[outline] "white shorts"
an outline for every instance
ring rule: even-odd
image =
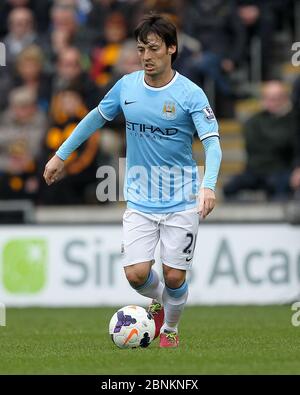
[[[191,269],[194,251],[200,218],[196,208],[183,211],[165,214],[153,214],[141,212],[130,208],[125,211],[123,218],[123,238],[121,250],[123,257],[123,266],[127,266],[143,262],[150,261],[154,262],[154,253],[159,240],[160,240],[160,252],[161,262],[166,265],[175,268],[185,270]]]

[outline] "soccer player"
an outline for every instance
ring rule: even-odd
[[[159,15],[149,15],[142,20],[135,31],[138,52],[143,70],[126,75],[117,82],[101,101],[98,107],[93,110],[83,119],[45,167],[44,178],[49,185],[61,178],[64,171],[64,162],[73,151],[95,131],[123,111],[126,121],[126,139],[127,143],[126,164],[126,176],[124,190],[127,207],[123,217],[123,239],[122,246],[124,270],[130,285],[140,294],[152,299],[149,309],[154,316],[156,327],[156,336],[160,335],[160,347],[175,347],[179,346],[178,324],[188,297],[188,285],[186,281],[186,272],[191,268],[199,221],[207,216],[215,206],[215,195],[214,191],[221,160],[221,151],[219,143],[218,125],[204,92],[196,85],[173,69],[172,65],[177,55],[177,35],[175,26],[165,18]],[[205,147],[205,171],[201,186],[196,164],[192,157],[192,140],[196,132]],[[164,283],[153,268],[154,252],[159,240]]]

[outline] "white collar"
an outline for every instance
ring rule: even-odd
[[[174,84],[177,79],[179,75],[179,74],[176,70],[175,73],[173,77],[169,83],[161,87],[153,87],[149,85],[145,82],[144,73],[143,74],[143,83],[146,88],[150,90],[156,91],[160,91],[166,89],[173,84]]]

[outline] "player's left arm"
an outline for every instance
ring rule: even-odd
[[[191,96],[189,104],[189,110],[199,137],[203,145],[205,153],[205,170],[199,193],[199,201],[198,212],[203,220],[215,207],[215,188],[222,158],[222,154],[219,139],[218,124],[214,114],[203,91],[200,89],[195,90]]]
[[[211,136],[201,141],[204,147],[205,155],[205,171],[203,180],[200,188],[199,195],[199,203],[198,212],[203,220],[212,210],[215,206],[216,197],[215,196],[215,188],[219,171],[222,155],[219,139],[219,137],[215,136]]]

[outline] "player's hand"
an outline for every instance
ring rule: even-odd
[[[44,173],[43,176],[47,184],[50,185],[53,183],[58,181],[62,178],[63,178],[65,174],[65,170],[64,161],[61,159],[56,155],[54,155],[48,162],[45,167]]]
[[[216,197],[215,196],[215,192],[212,190],[208,188],[201,188],[199,192],[199,200],[198,215],[199,213],[201,219],[205,219],[208,214],[212,211],[215,206]]]

